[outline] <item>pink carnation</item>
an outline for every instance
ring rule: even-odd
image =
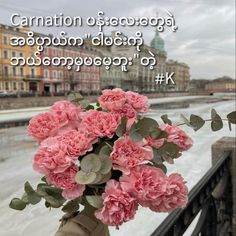
[[[73,187],[74,188],[68,189],[64,189],[62,193],[62,195],[65,199],[72,200],[81,196],[82,196],[85,189],[85,185],[82,185],[78,184]]]
[[[34,157],[33,162],[33,166],[34,170],[35,170],[42,174],[47,175],[52,172],[55,173],[59,173],[63,172],[69,167],[70,167],[73,161],[66,153],[67,151],[67,146],[64,144],[60,142],[55,140],[56,142],[52,145],[51,146],[43,145],[39,150]]]
[[[193,141],[183,130],[176,126],[172,125],[164,124],[166,125],[161,125],[160,128],[168,134],[167,141],[170,142],[174,143],[177,145],[178,145],[181,150],[181,151],[185,151],[192,147]]]
[[[75,182],[75,176],[79,169],[78,168],[76,165],[72,165],[63,172],[61,173],[50,173],[47,177],[47,182],[50,184],[52,184],[64,190],[62,194],[64,198],[69,199],[74,199],[82,195],[85,189],[85,187],[84,185],[80,185]]]
[[[51,108],[51,111],[55,112],[58,116],[62,117],[67,116],[65,117],[69,120],[79,120],[80,118],[80,112],[82,112],[82,108],[80,106],[76,106],[72,103],[68,101],[64,100],[63,101],[59,101],[55,103],[54,104]]]
[[[124,176],[120,178],[120,183],[123,190],[127,192],[136,199],[142,206],[147,207],[154,211],[159,212],[169,212],[177,208],[185,207],[187,200],[188,190],[182,177],[178,174],[171,174],[168,178],[161,169],[151,166],[146,165],[142,165],[131,169],[129,176]]]
[[[150,207],[150,209],[156,212],[170,212],[177,208],[183,208],[186,206],[188,199],[188,189],[181,175],[177,174],[171,174],[167,179],[167,183],[165,192],[162,196],[151,202]]]
[[[104,224],[112,226],[118,226],[125,222],[126,222],[134,218],[134,216],[138,207],[137,201],[126,192],[121,189],[119,182],[118,182],[114,180],[109,180],[111,181],[108,181],[106,186],[105,191],[102,196],[103,200],[103,207],[95,212],[95,216],[103,222]]]
[[[166,190],[166,177],[163,171],[159,168],[147,165],[140,165],[142,166],[137,166],[131,169],[130,173],[128,176],[124,176],[120,178],[121,186],[124,191],[126,191],[136,198],[141,205],[147,207],[150,205],[150,201],[154,201],[161,197],[165,192]]]
[[[111,110],[109,111],[116,109],[120,109],[125,104],[126,100],[126,94],[123,90],[116,88],[117,89],[107,90],[103,90],[101,95],[98,100],[102,108],[106,110]]]
[[[137,121],[137,113],[132,106],[128,104],[124,104],[122,108],[115,110],[114,109],[112,113],[120,115],[122,117],[126,117],[127,119],[127,128],[129,129],[132,125],[133,123]]]
[[[147,162],[153,158],[153,151],[151,147],[145,144],[147,144],[147,143],[143,141],[139,142],[135,142],[130,138],[127,136],[120,138],[114,142],[113,150],[110,156],[111,159],[114,164],[118,165],[118,169],[120,167],[124,168],[129,169],[135,166],[147,163]]]
[[[63,122],[60,121],[58,117],[54,114],[49,112],[45,112],[37,115],[30,120],[29,124],[27,129],[29,134],[34,137],[39,141],[41,141],[46,138],[52,136],[53,136],[57,133],[58,129],[67,124],[67,120],[63,120]]]
[[[89,110],[83,114],[82,122],[81,126],[88,130],[91,133],[98,137],[107,137],[112,138],[112,137],[115,133],[118,126],[120,122],[120,117],[119,115],[101,111]]]
[[[148,99],[146,96],[142,95],[139,94],[134,92],[129,91],[127,92],[126,93],[127,102],[138,112],[147,112],[149,108]]]
[[[62,189],[69,189],[73,188],[76,184],[75,180],[75,176],[79,169],[77,168],[79,167],[74,164],[70,166],[63,172],[59,173],[49,173],[46,178],[47,178],[47,182],[50,184],[52,184]]]
[[[152,148],[158,149],[163,145],[165,140],[164,138],[158,139],[154,139],[150,136],[149,136],[145,138],[147,141],[149,146],[154,147]]]
[[[72,130],[65,133],[61,136],[59,138],[67,147],[67,153],[70,157],[74,157],[77,158],[85,154],[89,151],[92,151],[92,145],[97,142],[97,138],[93,136],[87,131],[82,129],[78,131]]]

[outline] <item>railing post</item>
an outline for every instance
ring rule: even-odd
[[[228,196],[232,199],[233,203],[232,216],[232,235],[235,236],[236,236],[236,143],[236,138],[234,137],[224,137],[222,138],[212,145],[212,165],[213,165],[221,158],[223,153],[226,152],[231,152],[230,156],[231,160],[230,171],[230,176],[232,187],[232,196]],[[217,191],[217,190],[218,189],[214,190]]]

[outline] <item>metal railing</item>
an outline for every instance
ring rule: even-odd
[[[168,216],[156,230],[150,236],[182,236],[200,212],[200,216],[196,225],[191,234],[185,236],[233,236],[231,232],[232,212],[232,185],[230,175],[230,164],[231,162],[230,153],[225,153],[219,161],[213,166],[209,170],[197,184],[192,189],[189,194],[189,201],[186,208],[176,210],[168,215]]]

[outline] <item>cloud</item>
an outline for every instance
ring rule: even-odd
[[[165,17],[167,9],[174,14],[179,29],[175,34],[168,29],[162,35],[165,41],[165,47],[168,54],[168,58],[185,62],[190,65],[192,78],[206,78],[210,79],[224,75],[228,75],[235,78],[235,4],[234,0],[164,0],[157,1],[155,0],[137,0],[133,1],[121,0],[107,0],[101,1],[95,0],[88,0],[84,1],[80,0],[43,0],[39,1],[25,0],[20,1],[14,0],[2,0],[0,3],[0,22],[10,24],[10,15],[14,12],[18,12],[24,15],[51,15],[62,12],[66,15],[74,16],[79,15],[83,17],[91,16],[95,16],[99,10],[103,10],[108,16],[155,16],[156,12]],[[70,35],[83,35],[87,32],[95,34],[96,30],[86,27],[84,28],[77,28],[65,29]],[[154,35],[154,28],[141,28],[144,36],[145,43],[149,44]],[[41,32],[58,34],[62,30],[57,28],[53,29],[33,29]],[[121,28],[125,34],[132,34],[138,29],[134,28]],[[109,29],[105,32],[108,32],[113,29]]]

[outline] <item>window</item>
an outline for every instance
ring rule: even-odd
[[[55,71],[53,71],[53,79],[56,79],[57,77],[57,72]]]
[[[5,90],[9,90],[9,83],[7,81],[5,84]]]
[[[4,75],[7,76],[9,75],[8,71],[9,73],[8,68],[7,66],[6,66],[4,66]]]
[[[60,70],[59,74],[59,78],[62,79],[63,78],[63,74]]]
[[[35,69],[33,68],[31,68],[31,77],[34,78],[35,76]]]
[[[49,75],[48,71],[49,70],[44,70],[44,78],[48,78],[48,73]]]
[[[20,57],[24,57],[23,53],[21,51],[19,54]]]
[[[20,69],[20,74],[23,78],[24,76],[24,68],[22,66]]]
[[[20,85],[21,87],[22,92],[24,89],[24,83],[22,82]]]
[[[3,41],[4,45],[7,45],[7,40],[8,42],[7,37],[8,36],[3,36]]]
[[[13,51],[12,53],[12,57],[16,57],[16,52]]]
[[[17,85],[15,81],[13,84],[13,90],[17,90]]]
[[[12,68],[13,76],[16,76],[17,72],[16,74],[16,67],[14,65]]]
[[[6,50],[4,50],[4,59],[8,59],[8,51]]]

